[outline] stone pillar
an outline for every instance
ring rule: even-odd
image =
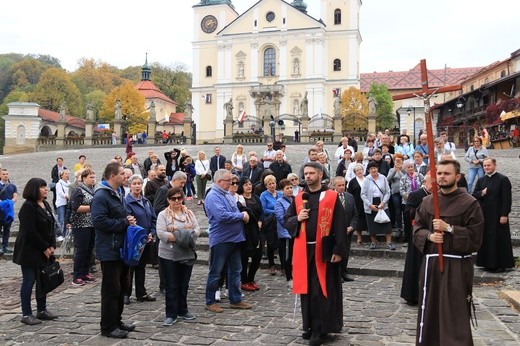
[[[157,124],[156,121],[149,120],[148,122],[147,137],[147,144],[156,144],[155,142],[156,128]],[[151,143],[149,142],[152,141]]]
[[[224,129],[225,134],[224,139],[224,143],[227,144],[233,143],[233,121],[232,117],[227,116],[224,121],[224,125],[225,131]]]
[[[95,122],[92,120],[86,120],[85,125],[85,130],[84,145],[87,146],[92,146],[93,144],[93,134],[94,126]]]
[[[334,142],[336,143],[340,141],[343,136],[342,129],[342,121],[343,119],[341,115],[338,114],[333,117],[334,127],[333,143]]]
[[[309,143],[310,141],[310,135],[308,127],[310,118],[309,119],[308,115],[305,115],[300,118],[301,124],[301,130],[300,137],[300,141],[304,143]]]
[[[116,134],[118,144],[121,144],[122,142],[122,130],[123,120],[121,119],[118,119],[114,120],[114,131]]]
[[[369,114],[368,117],[368,133],[376,133],[376,115],[374,114]]]
[[[56,146],[59,147],[64,147],[65,143],[66,133],[65,134],[66,123],[64,120],[60,120],[57,124],[57,129]]]

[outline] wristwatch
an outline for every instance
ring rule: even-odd
[[[453,227],[450,225],[449,224],[446,231],[450,233],[453,233]]]

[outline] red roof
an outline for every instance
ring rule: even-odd
[[[185,114],[183,113],[171,113],[168,121],[167,124],[180,125],[178,124],[182,125],[184,122],[184,118]]]
[[[361,73],[360,77],[361,81],[361,92],[368,92],[372,83],[384,84],[391,90],[422,89],[421,78],[420,64],[417,64],[414,68],[408,71],[388,72]],[[434,70],[428,69],[428,87],[433,88],[448,85],[461,84],[462,81],[482,70],[482,67],[471,67],[467,68],[458,68],[436,69]]]
[[[38,110],[38,114],[43,120],[55,123],[59,122],[60,117],[60,113],[40,108]],[[85,120],[80,118],[67,115],[66,114],[65,119],[66,123],[70,126],[72,126],[78,128],[85,129]]]
[[[176,105],[177,103],[161,92],[159,88],[151,81],[147,80],[141,80],[140,82],[135,85],[135,88],[147,99],[160,99],[165,101]]]

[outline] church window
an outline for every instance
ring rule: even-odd
[[[275,76],[276,74],[276,53],[274,49],[275,48],[269,48],[264,51],[264,76]]]
[[[206,104],[211,104],[212,102],[212,94],[206,94],[205,98]]]
[[[341,60],[339,59],[335,59],[333,62],[333,70],[336,71],[341,71]]]
[[[502,70],[500,74],[500,76],[501,78],[506,76],[506,71],[504,70]]]
[[[212,77],[212,68],[211,66],[207,66],[206,69],[206,77]]]
[[[336,25],[340,25],[341,23],[341,11],[340,9],[336,9],[334,12],[334,24]]]

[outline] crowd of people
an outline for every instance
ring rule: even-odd
[[[293,171],[286,145],[268,143],[264,152],[245,151],[243,145],[238,145],[228,160],[217,145],[211,158],[201,149],[193,159],[185,148],[165,152],[163,163],[152,149],[142,164],[135,153],[129,152],[125,160],[118,154],[106,165],[100,182],[83,154],[74,166],[74,181],[70,181],[71,174],[60,156],[52,169],[49,189],[54,192],[52,204],[47,202],[47,183],[35,177],[28,182],[23,193],[25,201],[19,213],[20,227],[14,250],[14,261],[22,266],[22,322],[31,325],[59,317],[47,310],[45,295],[36,283],[37,315],[33,316],[29,300],[39,269],[53,257],[57,244],[72,234],[75,248],[72,285],[77,287],[96,281],[91,272],[96,270],[94,255],[99,260],[103,277],[101,285],[101,334],[108,337],[125,338],[136,326],[122,322],[123,305],[130,304],[134,277],[136,301],[144,302],[157,300],[146,289],[145,268],[148,263],[159,269],[159,290],[165,296],[165,326],[171,326],[180,319],[196,319],[187,304],[191,272],[197,258],[196,243],[201,230],[195,213],[186,206],[186,201],[198,199],[189,206],[203,209],[209,221],[210,260],[205,294],[206,310],[222,314],[221,296],[225,291],[232,309],[251,309],[252,305],[243,300],[242,291],[259,291],[262,285],[255,278],[263,256],[268,260],[269,275],[277,275],[276,256],[283,276],[294,294],[300,294],[303,323],[302,339],[308,339],[311,345],[320,345],[328,333],[340,332],[343,325],[341,282],[353,281],[347,269],[351,243],[374,250],[380,247],[377,236],[385,236],[384,249],[396,251],[395,241],[402,242],[408,249],[401,296],[411,305],[421,303],[417,338],[449,343],[451,334],[462,331],[471,334],[464,324],[470,316],[468,308],[460,325],[448,329],[436,319],[441,312],[440,300],[452,301],[462,311],[471,293],[473,270],[470,254],[478,251],[477,265],[491,271],[501,271],[514,266],[508,216],[511,209],[511,185],[508,178],[496,172],[496,162],[489,154],[478,136],[463,158],[469,163],[467,183],[461,174],[455,148],[443,133],[435,140],[434,157],[429,156],[426,134],[421,135],[418,146],[414,146],[404,132],[396,146],[387,133],[369,134],[363,149],[358,151],[358,144],[344,136],[331,157],[321,140],[309,148],[298,172]],[[434,273],[438,266],[437,243],[445,249],[445,266],[466,274],[471,282],[448,298],[426,286],[426,277],[434,282],[449,280],[456,286],[458,277],[445,278]],[[129,267],[121,259],[120,251],[128,226],[140,226],[148,231],[148,242],[137,266]],[[434,219],[431,204],[431,177],[428,164],[432,159],[436,163],[441,199],[441,219]],[[9,183],[7,170],[1,170],[0,199],[17,202],[16,186]],[[369,234],[369,244],[363,244],[363,233]],[[430,327],[425,335],[422,327],[425,323]],[[4,219],[4,235],[9,228]],[[10,251],[4,241],[3,252]]]

